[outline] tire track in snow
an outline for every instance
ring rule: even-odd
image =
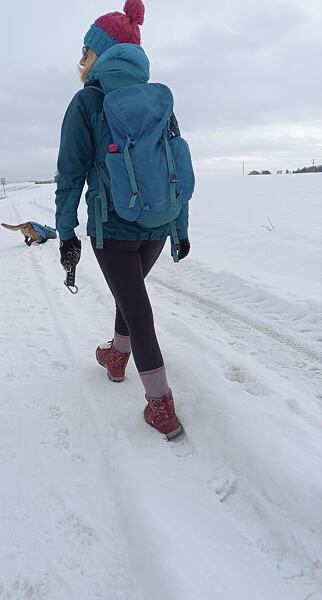
[[[23,191],[28,189],[34,189],[40,187],[36,184],[32,183],[29,184],[27,183],[25,184],[18,185],[16,184],[10,184],[6,186],[6,190],[10,193],[11,192]]]
[[[322,361],[322,355],[294,337],[288,334],[278,331],[264,322],[250,317],[245,313],[231,309],[227,305],[201,297],[200,295],[192,291],[187,291],[172,283],[152,274],[150,280],[166,289],[174,292],[186,300],[191,300],[197,303],[202,310],[209,312],[210,310],[214,320],[218,321],[218,314],[228,317],[246,325],[272,339],[287,346],[308,358],[314,363]]]

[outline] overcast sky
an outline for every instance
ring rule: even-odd
[[[241,162],[246,160],[246,169],[267,167],[273,170],[299,167],[321,161],[321,12],[319,0],[205,0],[201,2],[187,0],[146,0],[146,20],[142,28],[142,44],[151,61],[151,80],[169,84],[174,93],[176,113],[184,135],[190,143],[197,171],[241,172]],[[1,7],[1,55],[2,74],[0,88],[0,176],[13,180],[50,177],[55,173],[61,122],[66,108],[73,95],[81,86],[77,70],[83,38],[90,25],[99,15],[116,10],[122,11],[123,1],[45,0],[4,0]]]

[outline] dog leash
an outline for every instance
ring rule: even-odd
[[[64,284],[67,288],[72,294],[76,294],[78,291],[78,287],[75,283],[76,271],[76,266],[79,262],[81,253],[81,249],[74,246],[67,250],[64,260],[63,266],[66,272],[66,278]]]
[[[78,287],[75,283],[76,269],[76,265],[73,265],[66,269],[65,268],[66,274],[66,278],[64,282],[64,284],[67,288],[72,294],[76,294],[78,291]]]

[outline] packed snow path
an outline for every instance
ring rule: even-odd
[[[321,563],[321,493],[319,420],[321,396],[319,303],[315,284],[318,244],[315,230],[318,176],[273,178],[267,183],[244,178],[235,190],[251,199],[243,204],[244,221],[231,214],[224,229],[224,205],[214,212],[212,232],[204,236],[209,218],[197,211],[201,190],[192,208],[191,231],[193,254],[179,265],[172,264],[166,250],[147,281],[155,313],[156,325],[177,407],[187,432],[187,440],[169,444],[143,422],[144,394],[131,360],[124,384],[113,385],[93,359],[96,344],[112,337],[114,306],[81,227],[83,254],[77,273],[78,294],[73,297],[63,285],[64,273],[60,265],[57,241],[27,248],[20,233],[1,231],[1,340],[0,463],[1,483],[0,600],[151,600],[305,600],[321,598],[319,582]],[[19,184],[8,189],[8,198],[1,201],[0,220],[13,224],[30,219],[52,225],[54,188]],[[280,239],[261,228],[260,208],[265,216],[267,193],[277,224],[283,222],[283,210],[296,202],[296,223],[291,220]],[[237,262],[247,246],[246,231],[256,217],[259,228],[247,245],[254,245],[254,236],[267,236],[245,265]],[[209,209],[216,186],[231,199],[233,183],[224,178],[214,179],[204,202]],[[276,272],[269,271],[270,256],[260,257],[265,243],[275,246]],[[292,246],[291,280],[280,252],[287,243]],[[296,257],[293,227],[298,224],[298,253],[309,257],[306,269]],[[225,257],[220,257],[215,235],[230,237]],[[303,267],[303,294],[294,282]],[[302,216],[298,205],[300,192],[307,200]],[[251,204],[255,184],[259,207]]]

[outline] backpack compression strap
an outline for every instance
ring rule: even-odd
[[[142,210],[148,210],[149,208],[148,204],[144,204],[138,187],[134,172],[133,165],[129,149],[132,143],[129,137],[127,136],[123,155],[124,161],[127,171],[129,177],[130,183],[132,190],[132,196],[129,204],[129,208],[133,208],[137,199],[139,199],[140,205],[141,203]]]
[[[124,160],[125,164],[128,174],[132,190],[132,196],[129,204],[129,208],[133,208],[137,199],[139,196],[139,191],[134,173],[133,166],[130,154],[129,149],[131,142],[129,137],[127,135],[126,144],[124,150]]]
[[[179,246],[180,248],[180,243],[178,238],[177,231],[175,223],[175,221],[174,220],[169,223],[170,232],[171,248],[171,255],[173,259],[174,262],[179,262],[178,254]]]
[[[96,236],[96,249],[103,249],[103,222],[108,222],[107,196],[106,191],[104,184],[104,180],[109,186],[109,181],[103,170],[96,160],[94,162],[96,169],[98,179],[99,187],[99,196],[96,196],[95,201],[95,214]]]
[[[164,130],[164,136],[166,155],[168,166],[170,178],[170,189],[171,207],[174,211],[177,207],[177,183],[178,183],[172,151],[167,136],[167,127]],[[178,255],[179,240],[178,238],[176,226],[173,219],[169,224],[171,244],[171,254],[174,262],[179,262]]]

